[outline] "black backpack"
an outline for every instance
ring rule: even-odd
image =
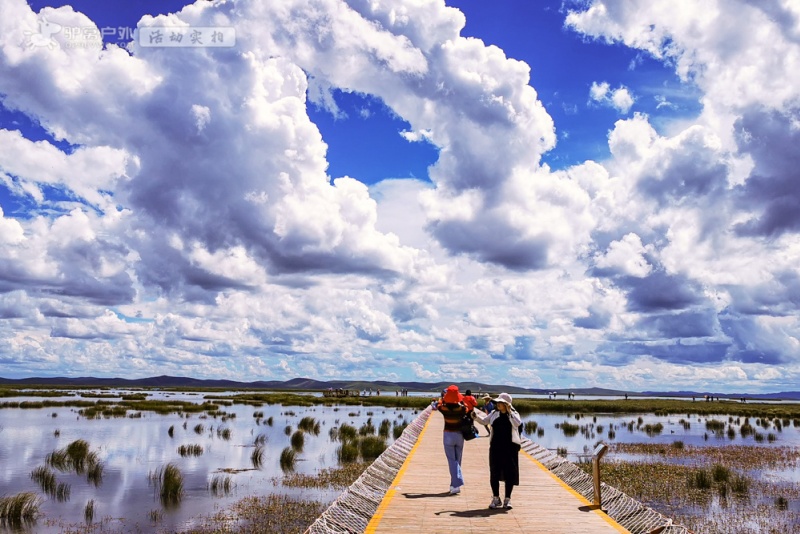
[[[463,415],[461,419],[460,430],[465,440],[471,440],[478,436],[478,431],[471,416],[470,412],[468,412]]]

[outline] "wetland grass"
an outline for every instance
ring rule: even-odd
[[[102,481],[103,469],[103,465],[100,461],[97,452],[91,451],[89,443],[81,439],[72,442],[65,447],[57,450],[47,455],[45,462],[47,465],[62,472],[74,472],[80,475],[86,474],[88,481],[98,487]]]
[[[95,501],[91,498],[86,504],[84,510],[84,518],[87,523],[92,523],[95,513]]]
[[[279,458],[279,462],[281,469],[285,473],[289,473],[294,471],[297,458],[296,451],[292,447],[287,447],[282,450]]]
[[[364,436],[359,439],[359,451],[361,458],[365,461],[373,461],[385,451],[387,447],[386,439],[379,436]]]
[[[263,459],[265,450],[263,444],[256,444],[251,454],[251,463],[255,469],[260,469],[263,463]]]
[[[183,496],[183,476],[179,468],[174,463],[169,463],[164,466],[149,474],[148,479],[154,486],[164,506],[170,506],[179,504]]]
[[[41,504],[41,498],[33,492],[24,492],[14,495],[0,498],[0,523],[17,526],[34,521],[39,513],[39,507]]]
[[[320,431],[320,424],[314,417],[308,416],[304,416],[298,424],[298,429],[310,434],[319,435]]]
[[[102,484],[103,476],[103,472],[104,468],[102,463],[97,462],[91,465],[87,468],[87,481],[96,487],[98,487]]]
[[[336,450],[337,459],[340,464],[344,464],[356,462],[359,457],[359,446],[357,441],[351,441],[343,441],[341,445]]]
[[[43,493],[60,502],[68,501],[71,489],[69,484],[57,482],[56,474],[46,466],[41,466],[34,469],[30,474],[30,478],[39,485]]]
[[[190,530],[191,534],[215,534],[225,532],[239,532],[251,534],[269,534],[278,532],[284,534],[302,534],[322,513],[326,509],[327,505],[318,501],[300,499],[280,494],[272,494],[262,497],[247,497],[237,502],[230,508],[204,518],[201,523]],[[231,529],[231,522],[236,524],[235,530]]]
[[[580,429],[579,425],[573,424],[566,421],[560,424],[556,424],[556,428],[560,428],[563,433],[565,437],[573,437],[577,435]]]
[[[189,445],[180,445],[178,448],[178,452],[181,457],[193,456],[197,457],[202,455],[204,451],[203,447],[198,444],[191,444]]]
[[[208,486],[211,493],[217,497],[222,497],[230,494],[232,490],[233,486],[232,478],[228,475],[217,474],[213,477]]]
[[[345,464],[339,467],[323,469],[312,475],[292,473],[283,477],[279,480],[284,487],[305,488],[325,488],[344,489],[352,485],[370,464],[367,462],[355,462]]]
[[[395,440],[399,439],[402,434],[405,430],[409,424],[404,420],[400,423],[396,423],[398,422],[393,423],[393,427],[392,431],[393,437]]]
[[[535,421],[527,421],[524,425],[524,433],[528,435],[534,435],[536,432],[538,428],[538,423]]]
[[[41,466],[36,468],[31,472],[30,477],[33,481],[39,485],[43,493],[54,497],[57,486],[57,481],[55,472],[54,472],[46,466]]]
[[[708,430],[714,433],[721,433],[725,430],[726,426],[725,422],[719,420],[711,419],[706,421],[705,426],[706,430]]]
[[[298,452],[302,452],[304,448],[305,444],[305,433],[301,430],[296,430],[292,435],[290,441],[293,449]]]
[[[59,502],[63,502],[68,501],[70,497],[71,489],[70,485],[62,482],[57,485],[55,493],[55,499]]]
[[[661,434],[663,430],[663,424],[659,422],[654,424],[645,424],[643,428],[646,434],[651,437],[656,436]]]
[[[381,420],[378,430],[378,435],[383,438],[388,438],[392,426],[392,422],[388,419]]]
[[[217,430],[217,436],[226,441],[230,440],[231,436],[231,432],[230,428],[224,427],[218,427]]]
[[[167,434],[168,432],[169,437],[172,438],[174,437],[174,425],[171,425],[168,429]]]
[[[360,427],[358,432],[360,436],[374,435],[376,431],[375,427],[372,421],[371,417]]]
[[[343,442],[356,439],[358,433],[356,428],[346,423],[344,423],[339,426],[338,431],[338,436],[339,440]]]
[[[601,465],[601,477],[603,481],[664,514],[695,532],[719,534],[726,533],[795,532],[797,527],[797,514],[791,511],[790,500],[800,497],[800,489],[794,484],[788,486],[780,480],[765,480],[749,474],[754,470],[775,469],[796,469],[800,456],[800,450],[793,447],[770,447],[726,445],[714,447],[698,447],[686,445],[681,449],[661,444],[642,443],[630,444],[614,443],[611,447],[609,460]],[[644,455],[647,460],[625,461],[612,459],[617,452]],[[589,474],[591,465],[577,464]],[[787,509],[781,509],[779,498],[785,499]]]

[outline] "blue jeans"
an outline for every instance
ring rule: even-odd
[[[445,453],[447,458],[450,476],[450,486],[458,488],[464,485],[463,475],[462,474],[461,463],[464,445],[464,438],[460,432],[448,431],[443,431],[443,441]]]

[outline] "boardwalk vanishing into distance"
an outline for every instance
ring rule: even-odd
[[[447,464],[442,445],[443,417],[434,412],[431,416],[418,445],[405,469],[400,473],[366,529],[368,533],[418,532],[423,533],[483,533],[490,532],[521,533],[614,533],[629,532],[601,511],[593,509],[592,504],[568,486],[527,453],[520,451],[520,485],[514,488],[511,501],[514,507],[510,510],[488,508],[492,495],[489,485],[489,437],[480,437],[466,443],[462,463],[465,485],[459,495],[449,496],[449,477]],[[504,487],[501,481],[501,496]],[[479,427],[484,436],[485,430]]]
[[[520,485],[514,488],[512,499],[513,509],[488,509],[492,497],[489,485],[489,440],[481,426],[483,436],[466,443],[462,463],[465,485],[459,495],[449,495],[449,474],[442,443],[443,418],[429,407],[414,420],[403,433],[308,529],[306,534],[329,533],[386,533],[413,532],[421,534],[438,533],[485,533],[490,532],[552,534],[581,533],[690,534],[688,530],[612,487],[602,484],[602,507],[593,506],[594,492],[592,477],[567,460],[526,439],[520,452]]]

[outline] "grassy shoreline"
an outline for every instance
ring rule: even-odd
[[[137,411],[151,411],[161,413],[218,411],[220,407],[235,404],[256,406],[271,405],[296,406],[378,406],[382,407],[423,409],[428,406],[433,397],[417,396],[400,397],[389,395],[360,397],[328,398],[299,393],[295,390],[260,393],[249,392],[241,393],[213,388],[184,390],[200,394],[199,402],[146,399],[146,393],[154,391],[167,391],[162,388],[137,388],[138,394],[115,397],[111,394],[94,397],[80,396],[74,400],[54,401],[45,398],[86,390],[79,388],[63,388],[67,391],[50,388],[37,391],[20,391],[27,388],[7,388],[0,388],[0,398],[17,396],[44,397],[43,401],[0,401],[0,408],[21,408],[26,409],[64,407],[74,407],[101,410],[112,410],[116,408]],[[720,414],[749,417],[762,417],[800,419],[800,403],[743,403],[726,399],[711,402],[638,397],[626,399],[569,400],[561,399],[516,399],[513,406],[521,413],[606,414],[651,413],[658,415],[711,415]]]
[[[800,449],[784,447],[763,448],[746,445],[727,445],[720,447],[695,447],[676,442],[672,445],[645,443],[615,443],[603,467],[603,480],[698,533],[769,532],[773,530],[745,530],[741,524],[775,525],[787,532],[799,524],[800,483],[789,484],[758,480],[749,470],[797,468],[800,464]],[[34,408],[77,407],[83,417],[131,417],[132,413],[149,411],[160,414],[181,413],[204,413],[226,417],[221,409],[235,405],[256,407],[265,405],[300,406],[349,406],[424,409],[432,399],[425,397],[398,397],[391,395],[351,398],[326,398],[287,391],[263,393],[187,389],[196,394],[195,401],[146,399],[151,391],[165,391],[160,388],[138,388],[136,395],[92,394],[83,395],[80,388],[68,388],[74,399],[53,401],[53,388],[40,390],[42,401],[0,402],[0,408]],[[606,415],[638,414],[747,417],[771,420],[770,427],[777,425],[800,427],[800,403],[742,403],[724,400],[711,402],[673,399],[631,398],[612,400],[568,400],[516,399],[514,405],[523,414]],[[302,532],[328,504],[319,501],[298,499],[277,493],[263,497],[245,497],[231,507],[212,516],[197,518],[198,523],[192,532]],[[279,484],[285,488],[302,488],[342,489],[351,483],[369,463],[359,462],[342,468],[324,470],[314,475],[287,474]],[[320,430],[311,417],[297,424],[316,436]],[[96,523],[75,528],[74,532],[95,532]],[[216,484],[225,493],[226,479],[222,474]],[[272,518],[268,526],[258,523],[265,514]],[[254,415],[257,424],[265,413],[256,411]],[[390,433],[388,424],[381,435]],[[25,396],[37,396],[26,390]]]

